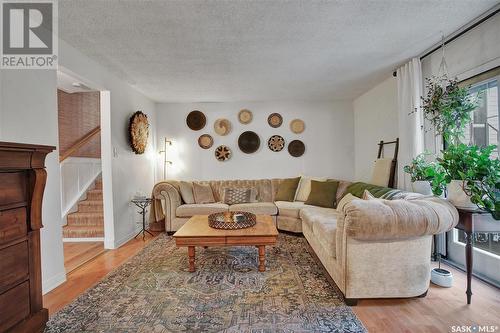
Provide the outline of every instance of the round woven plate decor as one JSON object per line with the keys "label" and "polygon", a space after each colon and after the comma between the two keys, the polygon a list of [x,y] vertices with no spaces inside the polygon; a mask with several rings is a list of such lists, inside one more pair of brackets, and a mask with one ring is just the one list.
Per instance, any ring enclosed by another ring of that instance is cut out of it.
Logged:
{"label": "round woven plate decor", "polygon": [[205,127],[206,121],[206,117],[201,111],[195,110],[189,113],[186,119],[186,123],[188,127],[192,130],[196,130],[194,131],[200,130]]}
{"label": "round woven plate decor", "polygon": [[229,134],[232,128],[231,123],[228,119],[217,119],[214,124],[214,131],[218,134],[222,136],[225,136]]}
{"label": "round woven plate decor", "polygon": [[305,151],[305,146],[303,142],[299,140],[294,140],[290,142],[288,146],[288,150],[291,156],[295,157],[299,157],[303,155]]}
{"label": "round woven plate decor", "polygon": [[213,139],[211,135],[207,134],[204,134],[199,137],[198,142],[199,146],[204,149],[208,149],[212,147],[213,143]]}
{"label": "round woven plate decor", "polygon": [[268,141],[268,147],[271,151],[275,152],[279,152],[280,151],[284,148],[285,144],[285,141],[283,137],[279,135],[274,135],[270,137]]}
{"label": "round woven plate decor", "polygon": [[252,121],[253,117],[253,115],[251,111],[246,109],[242,109],[238,114],[238,119],[240,123],[244,124],[248,124]]}
{"label": "round woven plate decor", "polygon": [[248,212],[238,211],[233,212],[222,212],[210,214],[208,217],[209,226],[213,228],[220,229],[230,230],[247,228],[256,225],[256,215],[252,213]]}
{"label": "round woven plate decor", "polygon": [[305,122],[300,119],[295,119],[290,122],[290,128],[293,133],[298,134],[302,133],[305,129]]}
{"label": "round woven plate decor", "polygon": [[280,127],[283,121],[283,120],[282,116],[278,113],[273,113],[269,115],[268,119],[268,123],[271,127],[275,128]]}
{"label": "round woven plate decor", "polygon": [[217,160],[222,162],[226,161],[230,159],[232,154],[231,150],[226,146],[225,145],[221,145],[217,147],[215,151],[215,156]]}
{"label": "round woven plate decor", "polygon": [[259,149],[260,145],[260,139],[258,135],[254,132],[252,131],[246,131],[241,134],[238,139],[238,145],[241,151],[247,154],[250,154],[255,152]]}

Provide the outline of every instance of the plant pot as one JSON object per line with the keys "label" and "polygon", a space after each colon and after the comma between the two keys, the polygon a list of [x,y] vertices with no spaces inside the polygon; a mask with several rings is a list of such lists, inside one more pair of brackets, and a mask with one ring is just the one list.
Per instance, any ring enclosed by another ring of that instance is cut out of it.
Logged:
{"label": "plant pot", "polygon": [[412,182],[412,188],[413,192],[418,193],[425,195],[432,195],[432,189],[430,183],[427,181],[414,181],[416,182]]}
{"label": "plant pot", "polygon": [[477,206],[471,202],[470,198],[464,191],[462,187],[463,183],[461,180],[452,180],[447,186],[447,198],[452,204],[458,208],[471,209],[477,209]]}

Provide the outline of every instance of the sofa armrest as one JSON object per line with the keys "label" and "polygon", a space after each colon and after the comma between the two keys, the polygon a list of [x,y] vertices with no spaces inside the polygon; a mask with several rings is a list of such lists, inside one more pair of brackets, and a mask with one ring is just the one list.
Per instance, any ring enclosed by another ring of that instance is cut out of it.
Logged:
{"label": "sofa armrest", "polygon": [[[172,231],[172,222],[176,215],[176,209],[182,204],[180,192],[173,182],[165,182],[156,183],[153,189],[152,196],[153,201],[151,206],[150,215],[150,223],[164,223],[166,231]],[[162,199],[164,202],[164,207],[162,204]]]}
{"label": "sofa armrest", "polygon": [[344,216],[343,222],[346,236],[358,240],[372,241],[385,240],[399,240],[430,235],[439,234],[451,230],[458,222],[458,212],[455,207],[445,200],[435,197],[424,197],[408,200],[403,199],[397,200],[385,200],[381,199],[359,200],[354,200],[346,205],[343,212]]}

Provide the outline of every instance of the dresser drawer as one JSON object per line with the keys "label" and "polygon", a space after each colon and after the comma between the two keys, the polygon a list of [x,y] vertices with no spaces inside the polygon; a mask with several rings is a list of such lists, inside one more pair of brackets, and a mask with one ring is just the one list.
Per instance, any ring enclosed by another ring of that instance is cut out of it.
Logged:
{"label": "dresser drawer", "polygon": [[7,169],[27,169],[31,168],[31,159],[32,151],[16,151],[0,150],[0,168]]}
{"label": "dresser drawer", "polygon": [[27,240],[0,250],[0,292],[2,292],[6,289],[25,280],[29,277],[29,267],[28,244]]}
{"label": "dresser drawer", "polygon": [[25,282],[7,291],[0,295],[0,307],[1,311],[0,320],[0,333],[5,331],[29,316],[30,311],[29,288],[29,282]]}
{"label": "dresser drawer", "polygon": [[26,207],[22,207],[20,208],[0,211],[0,244],[25,236],[27,233],[27,220]]}
{"label": "dresser drawer", "polygon": [[0,171],[0,205],[5,205],[22,202],[26,201],[26,174],[23,172],[11,172],[1,173]]}

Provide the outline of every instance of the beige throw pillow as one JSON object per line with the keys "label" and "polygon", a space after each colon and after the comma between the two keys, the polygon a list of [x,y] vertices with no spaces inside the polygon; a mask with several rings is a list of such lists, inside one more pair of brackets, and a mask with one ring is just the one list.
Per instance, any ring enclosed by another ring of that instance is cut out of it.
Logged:
{"label": "beige throw pillow", "polygon": [[191,182],[181,181],[179,184],[179,189],[182,199],[185,204],[194,204],[195,202],[193,192],[193,185]]}
{"label": "beige throw pillow", "polygon": [[257,192],[256,188],[224,188],[223,195],[223,202],[226,204],[231,205],[245,203],[249,203],[256,202]]}
{"label": "beige throw pillow", "polygon": [[372,195],[369,191],[365,189],[363,193],[362,199],[365,200],[371,200],[376,199],[376,197]]}
{"label": "beige throw pillow", "polygon": [[308,198],[311,191],[311,180],[320,181],[326,181],[326,178],[311,177],[301,176],[301,178],[298,186],[297,189],[294,201],[299,201],[306,202]]}
{"label": "beige throw pillow", "polygon": [[210,185],[208,184],[205,185],[201,184],[193,183],[193,190],[194,200],[196,204],[214,203],[215,201],[212,189]]}
{"label": "beige throw pillow", "polygon": [[347,193],[338,203],[336,208],[338,212],[342,212],[345,206],[352,201],[359,198],[350,193]]}

